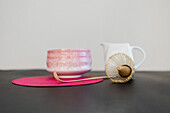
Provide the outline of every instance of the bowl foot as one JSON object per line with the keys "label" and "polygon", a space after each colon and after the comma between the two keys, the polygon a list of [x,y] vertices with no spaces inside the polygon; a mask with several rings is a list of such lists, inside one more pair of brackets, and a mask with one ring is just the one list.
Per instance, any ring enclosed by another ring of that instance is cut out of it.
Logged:
{"label": "bowl foot", "polygon": [[77,78],[82,77],[82,75],[59,75],[59,78]]}

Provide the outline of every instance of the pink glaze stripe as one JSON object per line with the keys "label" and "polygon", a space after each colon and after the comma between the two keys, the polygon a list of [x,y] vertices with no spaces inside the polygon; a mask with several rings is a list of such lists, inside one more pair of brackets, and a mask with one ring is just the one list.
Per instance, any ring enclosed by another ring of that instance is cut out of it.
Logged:
{"label": "pink glaze stripe", "polygon": [[[38,87],[44,86],[42,87],[47,86],[71,86],[84,85],[96,83],[103,81],[102,77],[101,79],[87,80],[83,81],[71,82],[65,83],[58,81],[53,77],[49,76],[41,76],[37,77],[31,77],[16,79],[11,82],[14,84],[25,86],[37,86],[35,87],[40,86]],[[92,77],[79,77],[81,78],[67,79],[65,80],[76,80],[81,79],[90,78]],[[64,80],[63,78],[62,80]]]}

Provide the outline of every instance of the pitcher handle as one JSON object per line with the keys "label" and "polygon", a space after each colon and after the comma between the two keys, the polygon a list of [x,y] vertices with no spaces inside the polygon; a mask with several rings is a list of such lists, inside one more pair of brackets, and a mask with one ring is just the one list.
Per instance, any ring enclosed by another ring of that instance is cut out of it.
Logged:
{"label": "pitcher handle", "polygon": [[141,47],[137,46],[131,46],[131,50],[136,49],[140,51],[143,55],[143,59],[136,65],[135,66],[134,68],[136,69],[139,68],[146,58],[146,53],[145,52]]}

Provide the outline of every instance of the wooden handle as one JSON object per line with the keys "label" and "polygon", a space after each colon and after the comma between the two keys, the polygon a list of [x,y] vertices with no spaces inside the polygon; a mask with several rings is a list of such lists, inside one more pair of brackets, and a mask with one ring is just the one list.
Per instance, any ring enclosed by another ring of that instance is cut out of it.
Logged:
{"label": "wooden handle", "polygon": [[122,65],[124,66],[118,66],[117,69],[119,73],[120,76],[123,77],[128,77],[131,73],[132,69],[128,66],[126,65]]}

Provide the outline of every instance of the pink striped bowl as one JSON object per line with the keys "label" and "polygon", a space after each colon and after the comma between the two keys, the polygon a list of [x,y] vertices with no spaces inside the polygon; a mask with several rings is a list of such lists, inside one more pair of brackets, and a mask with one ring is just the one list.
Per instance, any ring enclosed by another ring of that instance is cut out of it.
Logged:
{"label": "pink striped bowl", "polygon": [[51,50],[48,50],[47,55],[47,71],[51,73],[56,72],[59,76],[61,78],[76,78],[81,77],[81,75],[91,70],[92,66],[91,67],[92,63],[91,57],[90,50],[84,49],[55,49]]}

